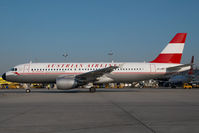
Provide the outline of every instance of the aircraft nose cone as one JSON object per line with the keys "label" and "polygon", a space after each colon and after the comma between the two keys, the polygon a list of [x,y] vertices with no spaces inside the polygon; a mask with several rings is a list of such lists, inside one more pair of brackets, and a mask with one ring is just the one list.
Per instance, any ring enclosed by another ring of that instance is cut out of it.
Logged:
{"label": "aircraft nose cone", "polygon": [[2,76],[2,79],[6,80],[6,74],[5,72]]}

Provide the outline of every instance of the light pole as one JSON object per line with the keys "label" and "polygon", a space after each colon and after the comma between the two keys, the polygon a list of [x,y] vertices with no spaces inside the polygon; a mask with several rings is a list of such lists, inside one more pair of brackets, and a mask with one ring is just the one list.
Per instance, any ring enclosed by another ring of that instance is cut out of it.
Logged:
{"label": "light pole", "polygon": [[65,58],[65,62],[68,56],[67,52],[66,54],[65,52],[62,56]]}
{"label": "light pole", "polygon": [[107,54],[110,56],[110,59],[113,63],[113,54],[112,50]]}

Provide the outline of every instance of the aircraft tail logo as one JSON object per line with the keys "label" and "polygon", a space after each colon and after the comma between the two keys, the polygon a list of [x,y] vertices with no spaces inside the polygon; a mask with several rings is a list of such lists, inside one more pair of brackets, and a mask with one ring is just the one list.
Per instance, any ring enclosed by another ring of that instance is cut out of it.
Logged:
{"label": "aircraft tail logo", "polygon": [[181,59],[183,51],[186,38],[187,34],[188,33],[177,33],[175,36],[169,43],[162,51],[155,60],[154,60],[149,63],[173,63],[180,64]]}

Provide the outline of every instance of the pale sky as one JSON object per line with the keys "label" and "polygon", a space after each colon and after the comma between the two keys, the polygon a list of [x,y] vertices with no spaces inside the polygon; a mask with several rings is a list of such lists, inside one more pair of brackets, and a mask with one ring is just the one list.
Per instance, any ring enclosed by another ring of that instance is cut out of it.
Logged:
{"label": "pale sky", "polygon": [[112,50],[114,54],[113,57],[114,61],[135,62],[151,61],[156,57],[173,37],[177,32],[187,32],[188,34],[181,63],[189,63],[193,54],[195,57],[195,63],[199,65],[199,7],[198,9],[199,1],[195,0],[152,0],[148,1],[144,0],[0,0],[0,63],[1,61],[0,73],[6,72],[12,67],[16,65],[29,62],[31,60],[34,62],[65,62],[63,55],[66,51],[69,55],[67,59],[68,62],[95,62],[110,61],[110,57],[107,56],[108,52]]}

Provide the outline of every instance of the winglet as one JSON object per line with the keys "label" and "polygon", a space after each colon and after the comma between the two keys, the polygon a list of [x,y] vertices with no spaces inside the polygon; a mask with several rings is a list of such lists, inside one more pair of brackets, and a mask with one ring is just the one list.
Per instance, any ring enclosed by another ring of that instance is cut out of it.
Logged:
{"label": "winglet", "polygon": [[192,56],[191,63],[191,67],[188,73],[188,75],[193,75],[193,66],[194,60],[194,56]]}

